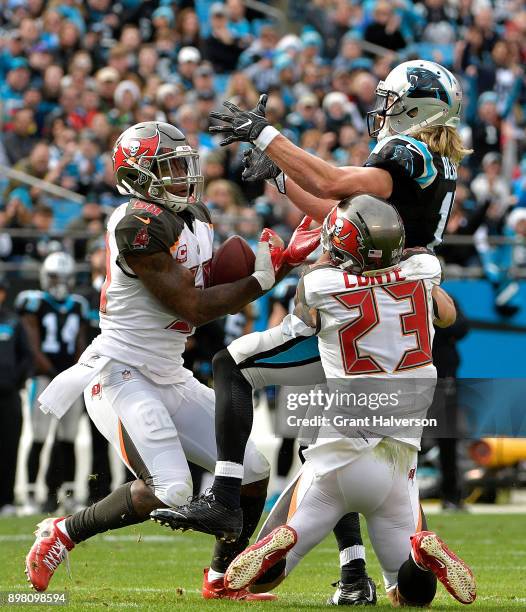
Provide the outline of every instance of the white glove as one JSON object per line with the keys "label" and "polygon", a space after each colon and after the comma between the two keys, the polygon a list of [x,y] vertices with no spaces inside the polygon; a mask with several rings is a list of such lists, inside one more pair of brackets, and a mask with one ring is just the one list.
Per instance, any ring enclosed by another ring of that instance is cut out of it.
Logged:
{"label": "white glove", "polygon": [[275,284],[275,275],[270,252],[269,243],[267,242],[258,242],[256,252],[256,256],[253,276],[259,283],[263,291],[269,290]]}

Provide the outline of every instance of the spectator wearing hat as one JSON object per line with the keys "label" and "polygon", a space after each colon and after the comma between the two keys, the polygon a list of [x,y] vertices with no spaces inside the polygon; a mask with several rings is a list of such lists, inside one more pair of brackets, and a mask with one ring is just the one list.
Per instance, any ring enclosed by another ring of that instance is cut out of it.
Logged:
{"label": "spectator wearing hat", "polygon": [[385,0],[378,0],[374,8],[372,22],[365,28],[364,37],[366,41],[384,48],[396,51],[405,47],[406,42],[400,30],[400,19],[393,11],[391,4]]}
{"label": "spectator wearing hat", "polygon": [[214,71],[212,65],[206,61],[200,64],[195,70],[193,74],[193,86],[191,90],[186,93],[185,98],[187,103],[192,103],[197,99],[199,95],[203,94],[207,95],[212,94],[215,98],[214,75]]}
{"label": "spectator wearing hat", "polygon": [[341,39],[339,50],[337,55],[334,59],[333,64],[334,69],[336,70],[340,69],[350,71],[353,62],[363,56],[360,42],[361,36],[358,32],[348,31]]}
{"label": "spectator wearing hat", "polygon": [[174,27],[175,23],[175,18],[173,10],[170,6],[160,6],[152,12],[152,24],[157,31],[164,30],[170,30]]}
{"label": "spectator wearing hat", "polygon": [[155,101],[159,109],[164,114],[166,122],[175,123],[175,114],[180,106],[184,103],[184,90],[181,84],[169,83],[163,83],[157,90]]}
{"label": "spectator wearing hat", "polygon": [[211,30],[209,36],[204,40],[203,51],[204,58],[210,61],[214,68],[215,72],[222,74],[232,72],[236,67],[243,48],[241,42],[231,31],[228,26],[228,12],[226,6],[219,2],[214,2],[211,6],[209,11]]}
{"label": "spectator wearing hat", "polygon": [[107,66],[97,71],[95,76],[96,86],[96,90],[100,97],[101,103],[101,111],[109,111],[113,106],[115,90],[120,79],[118,71],[114,68]]}
{"label": "spectator wearing hat", "polygon": [[318,100],[313,93],[308,93],[301,96],[296,103],[292,112],[287,115],[286,119],[286,123],[289,128],[295,135],[295,140],[299,142],[304,132],[313,129],[320,129],[324,121],[323,114],[320,113]]}
{"label": "spectator wearing hat", "polygon": [[318,32],[314,30],[306,30],[301,36],[302,49],[300,61],[301,63],[306,64],[319,61],[319,56],[322,50],[323,44],[322,38]]}
{"label": "spectator wearing hat", "polygon": [[325,131],[337,133],[342,126],[351,122],[350,109],[351,105],[347,97],[342,92],[330,92],[325,97],[322,105],[325,116]]}
{"label": "spectator wearing hat", "polygon": [[193,75],[201,60],[201,54],[197,48],[193,47],[182,47],[177,56],[177,68],[180,79],[185,91],[192,89],[193,85]]}
{"label": "spectator wearing hat", "polygon": [[14,165],[23,158],[29,155],[37,140],[35,134],[37,130],[34,113],[32,109],[28,108],[20,108],[15,111],[11,130],[4,135],[2,144],[4,148],[7,159],[10,165]]}
{"label": "spectator wearing hat", "polygon": [[124,129],[128,126],[134,124],[134,114],[138,106],[139,101],[141,97],[141,91],[137,84],[131,80],[123,80],[117,86],[114,95],[114,102],[115,106],[109,115],[111,123],[119,128]]}
{"label": "spectator wearing hat", "polygon": [[16,57],[11,60],[5,81],[0,86],[0,99],[2,100],[3,116],[2,121],[9,126],[11,115],[16,109],[24,106],[23,98],[30,81],[30,73],[27,60],[22,57]]}
{"label": "spectator wearing hat", "polygon": [[20,392],[31,373],[33,366],[33,357],[27,336],[18,316],[5,306],[7,295],[8,285],[4,277],[0,277],[0,450],[2,458],[2,477],[0,481],[0,516],[11,516],[16,514],[16,509],[14,505],[14,489],[18,449],[22,428],[22,412]]}
{"label": "spectator wearing hat", "polygon": [[297,80],[294,62],[291,56],[287,54],[280,54],[275,56],[273,61],[275,72],[275,85],[279,88],[285,104],[287,108],[291,108],[296,100],[293,88]]}

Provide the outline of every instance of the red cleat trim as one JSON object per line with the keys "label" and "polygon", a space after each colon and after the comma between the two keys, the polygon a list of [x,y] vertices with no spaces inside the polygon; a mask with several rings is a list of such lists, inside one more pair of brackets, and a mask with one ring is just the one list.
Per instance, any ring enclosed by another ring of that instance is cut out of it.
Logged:
{"label": "red cleat trim", "polygon": [[293,528],[287,525],[277,527],[261,540],[248,547],[233,560],[226,571],[224,581],[226,587],[235,590],[243,589],[248,587],[280,560],[284,558],[288,552],[297,543],[297,533]]}
{"label": "red cleat trim", "polygon": [[234,591],[225,587],[222,578],[212,581],[208,581],[208,575],[209,569],[205,567],[202,588],[202,595],[204,599],[224,599],[242,601],[272,601],[278,598],[276,595],[268,593],[253,594],[246,590],[245,589]]}
{"label": "red cleat trim", "polygon": [[45,519],[38,524],[35,533],[36,539],[24,561],[26,566],[25,571],[28,580],[33,588],[38,591],[45,591],[56,569],[61,562],[67,558],[67,553],[74,547],[74,543],[57,527],[57,523],[63,519],[63,517]]}
{"label": "red cleat trim", "polygon": [[420,566],[432,572],[454,598],[464,604],[469,604],[474,602],[476,598],[476,582],[472,571],[467,564],[448,548],[446,544],[434,533],[429,531],[421,531],[411,537],[412,549],[414,560]]}

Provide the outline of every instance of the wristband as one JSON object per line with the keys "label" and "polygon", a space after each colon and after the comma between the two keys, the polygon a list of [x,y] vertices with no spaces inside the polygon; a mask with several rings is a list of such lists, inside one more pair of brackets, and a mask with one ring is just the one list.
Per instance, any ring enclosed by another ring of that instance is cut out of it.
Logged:
{"label": "wristband", "polygon": [[267,147],[280,133],[278,130],[271,126],[266,126],[261,132],[257,138],[252,142],[259,150],[264,151]]}
{"label": "wristband", "polygon": [[275,282],[275,276],[273,272],[268,271],[255,271],[251,276],[257,280],[261,287],[262,291],[267,291],[272,288]]}

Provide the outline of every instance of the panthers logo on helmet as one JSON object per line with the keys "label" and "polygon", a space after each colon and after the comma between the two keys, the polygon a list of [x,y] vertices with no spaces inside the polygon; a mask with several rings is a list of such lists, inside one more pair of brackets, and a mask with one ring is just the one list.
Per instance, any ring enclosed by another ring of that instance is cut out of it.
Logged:
{"label": "panthers logo on helmet", "polygon": [[444,86],[440,81],[438,77],[428,69],[412,66],[407,68],[407,80],[411,84],[407,94],[408,98],[424,98],[429,97],[439,99],[448,105],[450,102],[449,97]]}
{"label": "panthers logo on helmet", "polygon": [[358,228],[349,220],[338,216],[338,210],[334,209],[329,220],[330,239],[335,248],[349,254],[363,266],[365,263],[361,250],[364,246],[361,234]]}

